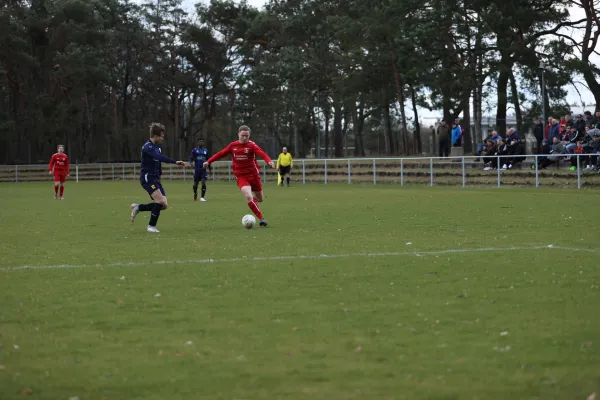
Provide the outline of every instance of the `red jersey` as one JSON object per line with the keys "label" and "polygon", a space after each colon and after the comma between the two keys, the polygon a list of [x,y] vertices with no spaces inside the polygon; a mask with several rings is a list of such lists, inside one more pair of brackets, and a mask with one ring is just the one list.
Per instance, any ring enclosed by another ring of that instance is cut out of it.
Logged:
{"label": "red jersey", "polygon": [[55,153],[51,159],[48,167],[48,171],[54,170],[54,174],[70,174],[70,169],[68,156],[65,154]]}
{"label": "red jersey", "polygon": [[240,143],[239,141],[232,142],[225,148],[211,157],[206,161],[210,164],[223,158],[228,154],[232,154],[232,168],[234,176],[240,176],[257,175],[260,171],[256,159],[256,155],[260,156],[264,161],[268,163],[272,161],[268,155],[253,141],[249,141],[245,144]]}

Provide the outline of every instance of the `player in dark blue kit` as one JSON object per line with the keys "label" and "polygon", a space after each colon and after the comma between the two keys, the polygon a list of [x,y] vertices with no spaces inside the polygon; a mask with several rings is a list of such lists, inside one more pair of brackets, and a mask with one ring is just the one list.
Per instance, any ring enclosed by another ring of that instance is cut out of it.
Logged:
{"label": "player in dark blue kit", "polygon": [[[204,140],[201,138],[197,141],[198,147],[194,148],[191,153],[189,160],[190,164],[194,163],[194,182],[193,186],[194,200],[196,201],[198,198],[198,186],[200,182],[202,182],[201,191],[201,196],[200,201],[205,201],[207,173],[206,168],[203,167],[204,162],[208,161],[209,155],[208,150],[204,146]],[[212,171],[211,167],[209,166],[209,171]]]}
{"label": "player in dark blue kit", "polygon": [[161,124],[153,122],[150,126],[150,139],[143,145],[141,157],[140,183],[154,201],[153,203],[143,204],[131,204],[131,222],[133,223],[138,213],[141,212],[150,211],[151,215],[147,229],[148,232],[158,233],[156,225],[161,211],[167,209],[168,204],[165,192],[161,184],[160,179],[162,172],[162,162],[176,164],[180,166],[189,166],[188,162],[180,161],[176,161],[166,156],[162,155],[161,144],[164,140],[165,136],[165,127]]}

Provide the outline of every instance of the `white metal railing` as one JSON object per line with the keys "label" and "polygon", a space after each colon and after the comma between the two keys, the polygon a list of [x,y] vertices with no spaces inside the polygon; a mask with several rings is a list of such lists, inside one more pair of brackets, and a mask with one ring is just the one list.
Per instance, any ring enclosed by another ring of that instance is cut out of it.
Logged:
{"label": "white metal railing", "polygon": [[[300,164],[303,185],[310,181],[317,181],[326,184],[330,183],[333,172],[345,171],[346,177],[336,182],[356,182],[377,184],[378,181],[389,182],[381,177],[390,175],[391,171],[398,180],[393,182],[405,185],[412,169],[429,169],[429,186],[435,186],[435,166],[450,163],[460,168],[461,186],[465,187],[472,176],[467,172],[466,160],[481,159],[495,159],[498,167],[513,157],[528,158],[536,167],[529,171],[535,174],[535,188],[540,186],[539,158],[544,157],[559,157],[559,162],[571,157],[576,157],[577,164],[576,168],[577,186],[579,190],[582,186],[582,157],[600,157],[596,154],[569,154],[553,155],[544,155],[465,156],[445,157],[398,157],[327,159],[306,159],[294,160],[296,170]],[[72,165],[75,181],[94,180],[139,180],[139,162],[133,163],[78,164]],[[47,170],[47,165],[38,164],[36,165],[0,165],[0,182],[42,181],[52,179]],[[181,180],[185,181],[193,179],[193,168],[183,168],[169,164],[163,164],[163,177],[173,180]],[[217,161],[213,165],[212,181],[223,180],[230,181],[234,179],[231,168],[231,161]],[[276,171],[267,169],[264,161],[260,160],[263,181],[276,180]],[[495,182],[499,188],[502,184],[502,169],[497,169]],[[390,165],[377,168],[381,162],[390,162],[397,163],[397,169],[390,170]],[[319,172],[317,179],[310,179],[309,174],[313,171]],[[366,173],[370,174],[368,168],[372,169],[372,178],[364,179]],[[367,169],[367,172],[354,172],[356,168]],[[445,162],[436,164],[435,160]],[[600,174],[598,181],[600,187]]]}

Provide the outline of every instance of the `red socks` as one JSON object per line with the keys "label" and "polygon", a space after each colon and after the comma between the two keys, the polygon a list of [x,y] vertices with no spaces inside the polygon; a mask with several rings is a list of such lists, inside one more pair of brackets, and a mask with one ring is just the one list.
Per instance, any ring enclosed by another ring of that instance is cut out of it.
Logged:
{"label": "red socks", "polygon": [[263,217],[263,215],[258,206],[255,200],[257,199],[253,199],[253,201],[247,203],[252,212],[260,219],[264,218]]}
{"label": "red socks", "polygon": [[64,190],[64,186],[61,186],[60,189],[60,197],[63,197]]}

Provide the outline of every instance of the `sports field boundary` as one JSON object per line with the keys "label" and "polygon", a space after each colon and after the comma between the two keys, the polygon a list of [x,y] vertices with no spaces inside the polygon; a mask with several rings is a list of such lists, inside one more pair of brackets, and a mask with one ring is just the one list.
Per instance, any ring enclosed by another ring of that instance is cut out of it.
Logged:
{"label": "sports field boundary", "polygon": [[354,253],[328,254],[302,255],[278,256],[250,257],[220,258],[193,259],[187,260],[166,260],[142,262],[121,262],[101,264],[74,264],[40,265],[1,266],[0,271],[47,269],[101,268],[120,267],[136,267],[158,265],[195,264],[227,263],[238,262],[267,261],[319,260],[320,259],[336,259],[357,257],[370,258],[387,257],[410,256],[417,257],[421,256],[444,255],[468,253],[489,252],[520,251],[545,250],[550,251],[556,250],[577,252],[600,253],[600,249],[592,249],[568,247],[549,245],[539,246],[507,247],[503,248],[495,247],[473,248],[433,250],[391,252],[376,252]]}

